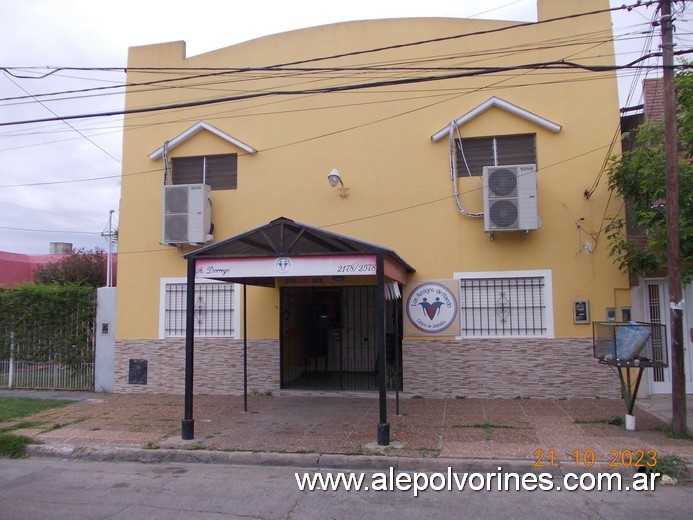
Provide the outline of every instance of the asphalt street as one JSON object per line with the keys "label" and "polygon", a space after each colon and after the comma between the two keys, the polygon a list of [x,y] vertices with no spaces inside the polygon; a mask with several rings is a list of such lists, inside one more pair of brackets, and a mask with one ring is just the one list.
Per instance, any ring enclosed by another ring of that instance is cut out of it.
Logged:
{"label": "asphalt street", "polygon": [[305,471],[300,468],[202,464],[175,464],[109,463],[32,459],[20,460],[0,460],[0,507],[2,520],[53,520],[96,519],[131,520],[164,518],[168,520],[197,519],[276,519],[377,518],[398,520],[429,518],[601,518],[618,519],[689,518],[693,486],[658,486],[654,492],[562,491],[423,491],[415,497],[411,491],[299,491],[294,473]]}

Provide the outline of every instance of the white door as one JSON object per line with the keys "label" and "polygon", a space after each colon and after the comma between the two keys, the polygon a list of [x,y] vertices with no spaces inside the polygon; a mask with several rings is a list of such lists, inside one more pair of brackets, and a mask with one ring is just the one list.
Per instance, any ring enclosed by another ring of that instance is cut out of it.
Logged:
{"label": "white door", "polygon": [[693,395],[693,285],[690,284],[684,288],[684,301],[688,302],[684,308],[683,339],[684,337],[684,353],[686,381],[686,392]]}
{"label": "white door", "polygon": [[[672,388],[671,381],[671,336],[668,283],[664,280],[645,280],[644,285],[645,308],[646,322],[659,323],[666,325],[667,339],[667,356],[670,367],[664,368],[647,368],[651,393],[656,394],[671,393]],[[689,302],[684,311],[683,335],[684,339],[684,356],[686,380],[686,393],[693,393],[693,365],[692,361],[693,349],[692,343],[693,339],[693,286],[689,285],[685,288],[684,295],[685,301]],[[658,345],[655,341],[653,349],[663,348],[663,345]]]}

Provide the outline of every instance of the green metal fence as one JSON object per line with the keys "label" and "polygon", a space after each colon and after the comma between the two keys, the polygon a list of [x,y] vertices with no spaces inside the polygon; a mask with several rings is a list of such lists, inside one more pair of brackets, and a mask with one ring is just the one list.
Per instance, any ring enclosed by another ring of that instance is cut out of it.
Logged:
{"label": "green metal fence", "polygon": [[25,308],[11,307],[5,300],[0,319],[0,388],[93,390],[95,369],[95,304],[93,296],[87,294],[81,302],[51,301],[51,292],[41,298],[33,298]]}

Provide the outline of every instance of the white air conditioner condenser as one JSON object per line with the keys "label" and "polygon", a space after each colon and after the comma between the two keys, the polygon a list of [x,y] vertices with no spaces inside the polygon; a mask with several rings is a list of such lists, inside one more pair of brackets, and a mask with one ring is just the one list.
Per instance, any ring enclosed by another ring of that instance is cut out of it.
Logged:
{"label": "white air conditioner condenser", "polygon": [[484,222],[486,232],[519,231],[526,231],[538,229],[542,225],[538,216],[537,193],[537,171],[535,163],[521,165],[497,166],[487,166],[483,168]]}
{"label": "white air conditioner condenser", "polygon": [[205,244],[213,238],[210,233],[211,227],[211,189],[209,185],[201,184],[187,184],[183,185],[165,185],[163,193],[162,238],[162,243],[167,245],[188,244]]}

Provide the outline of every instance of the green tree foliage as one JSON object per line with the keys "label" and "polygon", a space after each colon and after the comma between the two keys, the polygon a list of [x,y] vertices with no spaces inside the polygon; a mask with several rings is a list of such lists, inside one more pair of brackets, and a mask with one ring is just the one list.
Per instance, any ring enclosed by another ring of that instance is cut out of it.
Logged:
{"label": "green tree foliage", "polygon": [[11,344],[17,360],[37,362],[60,361],[68,365],[93,361],[93,345],[96,291],[93,287],[75,284],[60,285],[56,284],[35,284],[27,283],[11,289],[0,290],[0,360],[9,358]]}
{"label": "green tree foliage", "polygon": [[[664,136],[663,124],[645,122],[634,131],[634,144],[631,151],[611,159],[608,172],[610,189],[616,191],[627,203],[630,222],[626,233],[626,221],[622,218],[613,219],[606,230],[611,246],[610,252],[621,269],[635,276],[651,274],[667,266],[667,239],[665,198],[666,194]],[[677,92],[677,112],[679,159],[679,180],[681,264],[683,281],[688,284],[693,278],[693,73],[693,69],[686,68],[677,74],[676,86]]]}
{"label": "green tree foliage", "polygon": [[102,249],[88,250],[82,248],[71,253],[62,260],[48,264],[37,269],[34,274],[35,283],[50,284],[54,283],[61,284],[80,284],[95,287],[100,287],[106,285],[106,256]]}

